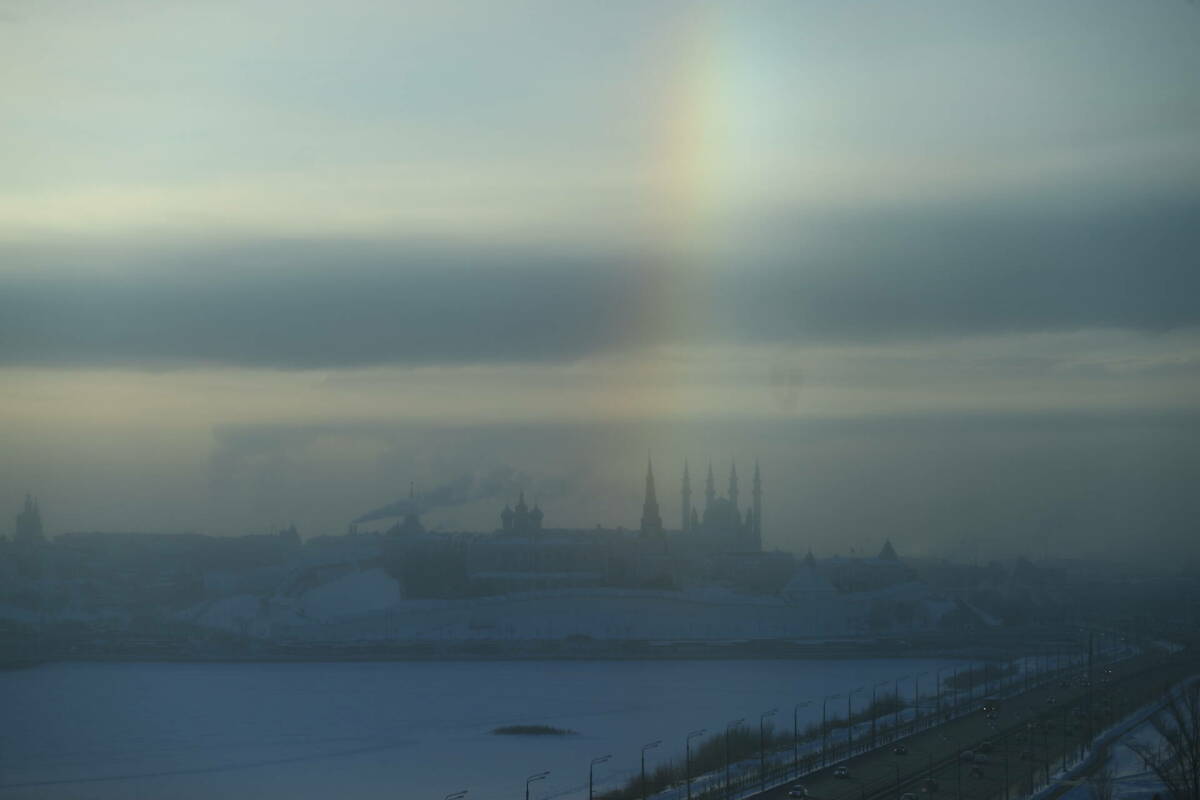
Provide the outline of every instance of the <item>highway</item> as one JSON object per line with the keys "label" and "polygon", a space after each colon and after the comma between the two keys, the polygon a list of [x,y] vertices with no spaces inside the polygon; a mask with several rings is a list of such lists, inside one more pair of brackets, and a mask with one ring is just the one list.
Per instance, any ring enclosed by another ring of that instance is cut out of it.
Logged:
{"label": "highway", "polygon": [[[895,800],[910,792],[919,800],[1002,800],[1027,794],[1032,786],[1040,786],[1085,744],[1112,722],[1159,697],[1165,685],[1181,679],[1196,669],[1194,659],[1150,653],[1109,664],[1096,662],[1090,687],[1081,685],[1083,676],[1078,669],[1070,676],[1065,671],[1041,686],[998,701],[998,711],[991,720],[978,702],[978,709],[951,721],[928,728],[814,772],[753,797],[763,800],[786,798],[789,786],[802,783],[812,800]],[[848,767],[849,777],[839,778],[832,773],[838,764]],[[907,752],[901,755],[892,751],[895,744],[903,744]],[[964,750],[975,754],[973,762],[962,758]]]}

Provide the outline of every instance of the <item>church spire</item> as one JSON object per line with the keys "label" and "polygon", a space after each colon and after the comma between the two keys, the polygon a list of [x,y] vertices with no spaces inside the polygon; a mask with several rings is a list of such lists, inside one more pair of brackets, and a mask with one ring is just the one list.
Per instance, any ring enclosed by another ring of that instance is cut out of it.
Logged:
{"label": "church spire", "polygon": [[643,535],[661,535],[663,531],[662,521],[659,512],[652,469],[652,464],[648,456],[645,484],[645,496],[641,524],[641,531]]}
{"label": "church spire", "polygon": [[687,460],[685,460],[682,483],[681,524],[681,531],[685,532],[689,531],[691,522],[691,493],[689,469]]}

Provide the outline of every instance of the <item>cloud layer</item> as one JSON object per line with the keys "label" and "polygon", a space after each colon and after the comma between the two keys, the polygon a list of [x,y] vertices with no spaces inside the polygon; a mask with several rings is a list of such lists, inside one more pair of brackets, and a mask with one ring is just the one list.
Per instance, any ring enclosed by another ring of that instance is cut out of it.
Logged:
{"label": "cloud layer", "polygon": [[11,268],[0,277],[0,365],[174,365],[201,363],[298,368],[392,364],[560,361],[660,344],[863,341],[1099,328],[1157,331],[1200,324],[1200,307],[1189,300],[1200,294],[1200,191],[1092,200],[1065,207],[1039,202],[848,213],[795,220],[799,232],[783,232],[784,221],[771,219],[772,237],[710,270],[669,267],[661,257],[630,251],[590,255],[497,246],[493,249],[344,240],[270,241],[122,249],[104,245],[63,247],[0,245],[0,256]]}

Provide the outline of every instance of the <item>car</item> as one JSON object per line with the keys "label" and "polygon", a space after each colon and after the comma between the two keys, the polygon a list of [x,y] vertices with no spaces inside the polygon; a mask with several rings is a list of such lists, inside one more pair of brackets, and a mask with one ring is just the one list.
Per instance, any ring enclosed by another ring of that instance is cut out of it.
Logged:
{"label": "car", "polygon": [[833,773],[834,777],[842,779],[848,779],[850,776],[848,767],[844,765],[840,765],[835,768]]}
{"label": "car", "polygon": [[792,798],[807,798],[808,796],[807,788],[802,784],[797,783],[790,787],[787,793],[787,797]]}
{"label": "car", "polygon": [[1052,705],[1056,703],[1056,698],[1052,696],[1051,696],[1047,698],[1047,703]]}
{"label": "car", "polygon": [[965,750],[960,753],[960,760],[967,762],[971,762],[975,760],[975,755],[974,751],[970,750]]}
{"label": "car", "polygon": [[893,747],[892,752],[897,755],[906,755],[908,751],[907,752],[907,747],[903,744],[898,744]]}

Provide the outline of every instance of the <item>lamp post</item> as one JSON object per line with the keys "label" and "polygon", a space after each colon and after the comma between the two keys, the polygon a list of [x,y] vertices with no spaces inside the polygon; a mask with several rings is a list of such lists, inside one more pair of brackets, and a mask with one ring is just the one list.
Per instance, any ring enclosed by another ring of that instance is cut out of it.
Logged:
{"label": "lamp post", "polygon": [[593,771],[595,766],[606,762],[610,760],[611,754],[592,759],[589,765],[588,792],[588,800],[592,800],[593,796]]}
{"label": "lamp post", "polygon": [[919,681],[921,676],[930,674],[928,671],[922,671],[914,674],[914,695],[913,699],[914,711],[913,731],[916,732],[920,726],[920,700]]}
{"label": "lamp post", "polygon": [[827,715],[826,711],[827,707],[827,703],[829,699],[840,699],[841,693],[824,697],[822,704],[822,733],[821,756],[821,764],[823,768],[827,765]]}
{"label": "lamp post", "polygon": [[730,738],[730,731],[744,722],[744,717],[737,720],[727,723],[725,731],[725,794],[727,799],[730,794],[730,748],[729,744]]}
{"label": "lamp post", "polygon": [[900,709],[901,705],[899,691],[899,684],[901,680],[906,680],[912,676],[904,675],[895,679],[894,684],[894,704],[893,723],[892,740],[894,741],[899,736]]}
{"label": "lamp post", "polygon": [[956,792],[957,800],[962,800],[962,793],[961,770],[962,760],[961,753],[955,753],[956,775]]}
{"label": "lamp post", "polygon": [[863,691],[865,687],[858,687],[847,692],[847,759],[852,755],[853,730],[852,707],[852,698],[854,694]]}
{"label": "lamp post", "polygon": [[802,708],[810,706],[812,701],[804,701],[806,702],[794,705],[793,718],[793,765],[794,777],[799,777],[798,736],[798,711]]}
{"label": "lamp post", "polygon": [[1062,736],[1062,754],[1061,769],[1065,774],[1067,759],[1067,741],[1068,737],[1067,730],[1068,723],[1066,707],[1064,703],[1062,710],[1062,720],[1061,724]]}
{"label": "lamp post", "polygon": [[661,744],[661,740],[657,740],[641,747],[641,790],[642,800],[645,800],[646,796],[645,759],[645,754],[647,750],[655,748]]}
{"label": "lamp post", "polygon": [[1004,791],[1004,800],[1010,800],[1010,764],[1011,734],[1005,740],[1004,782],[1005,786]]}
{"label": "lamp post", "polygon": [[871,715],[870,749],[876,748],[876,732],[878,712],[877,695],[877,688],[886,685],[889,681],[880,681],[872,686]]}
{"label": "lamp post", "polygon": [[942,677],[942,673],[951,667],[943,667],[936,670],[936,677],[935,679],[937,684],[936,689],[936,711],[939,722],[943,722],[942,718],[942,688],[943,684]]}
{"label": "lamp post", "polygon": [[952,689],[953,693],[951,703],[951,711],[950,713],[952,717],[957,714],[958,708],[959,691],[958,686],[958,667],[954,666],[952,674]]}
{"label": "lamp post", "polygon": [[686,750],[686,776],[687,800],[691,800],[691,769],[690,744],[693,739],[703,735],[707,732],[706,729],[700,729],[687,734],[685,750]]}
{"label": "lamp post", "polygon": [[765,725],[766,719],[775,715],[779,708],[774,708],[760,714],[760,793],[765,792],[766,765],[765,762]]}
{"label": "lamp post", "polygon": [[527,778],[525,786],[525,800],[529,800],[530,796],[530,785],[534,782],[544,780],[550,773],[550,771],[545,771],[531,776]]}

